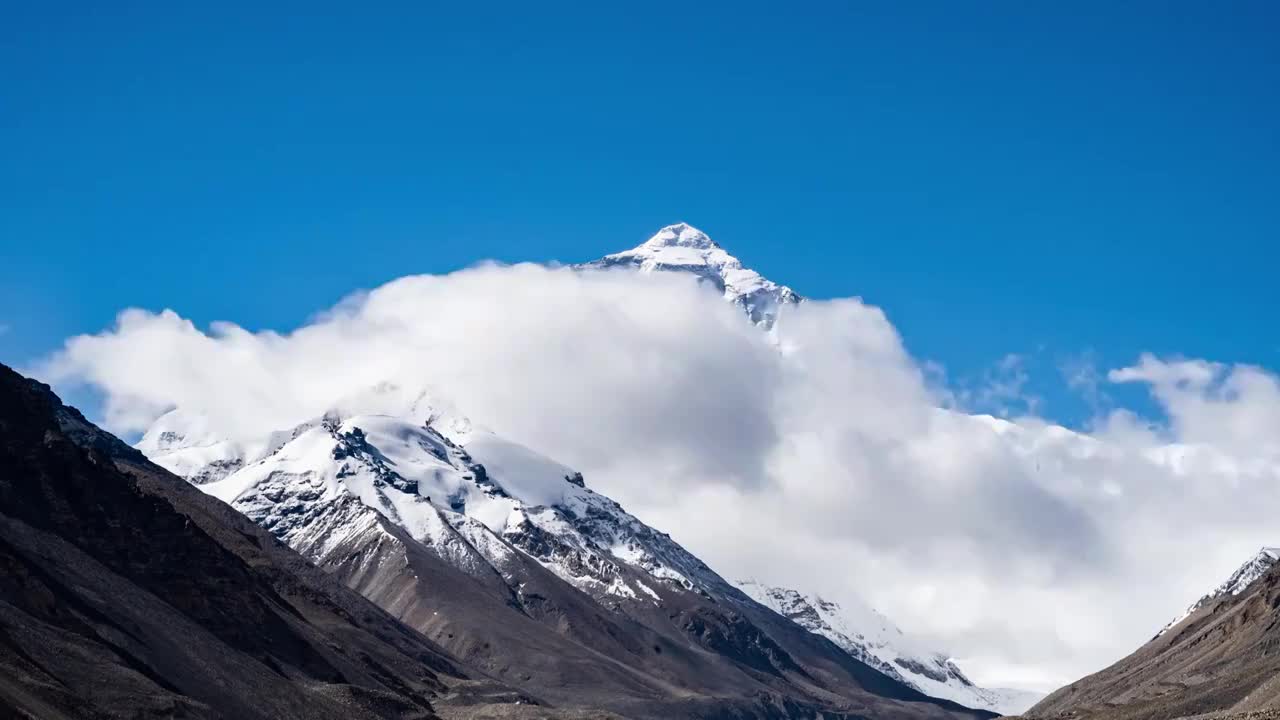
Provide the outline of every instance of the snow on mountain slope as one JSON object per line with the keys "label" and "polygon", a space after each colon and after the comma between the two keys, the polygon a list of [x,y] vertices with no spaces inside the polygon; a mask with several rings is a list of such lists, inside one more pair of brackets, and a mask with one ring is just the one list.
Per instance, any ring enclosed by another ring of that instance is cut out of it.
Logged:
{"label": "snow on mountain slope", "polygon": [[1032,706],[1044,694],[1012,689],[989,689],[975,686],[946,654],[918,650],[907,636],[885,616],[869,606],[860,604],[842,606],[812,594],[806,595],[791,589],[771,586],[752,580],[737,583],[740,589],[755,600],[812,632],[826,637],[854,657],[930,696],[952,700],[966,706],[1008,714],[1016,714]]}
{"label": "snow on mountain slope", "polygon": [[579,266],[588,269],[603,269],[619,267],[635,267],[644,272],[663,271],[689,273],[714,286],[730,302],[742,308],[754,323],[767,330],[772,327],[783,307],[800,303],[803,299],[789,288],[772,282],[753,270],[743,267],[742,263],[709,238],[705,233],[685,223],[678,223],[663,228],[646,242],[630,250],[605,256],[599,260]]}
{"label": "snow on mountain slope", "polygon": [[174,409],[157,419],[146,432],[136,447],[154,461],[163,458],[162,466],[198,485],[219,480],[242,466],[245,458],[257,455],[259,451],[222,437],[212,430],[204,416]]}
{"label": "snow on mountain slope", "polygon": [[364,398],[343,403],[350,408],[398,409],[411,416],[371,415],[342,416],[339,411],[250,443],[210,442],[207,433],[165,434],[175,427],[201,428],[201,419],[188,415],[166,415],[138,446],[159,464],[199,484],[204,491],[233,505],[295,548],[317,559],[360,533],[377,532],[376,512],[465,571],[503,573],[511,552],[522,551],[571,584],[596,598],[659,599],[654,588],[664,583],[689,591],[726,588],[727,584],[707,566],[670,539],[624,511],[616,502],[587,488],[581,474],[531,450],[475,426],[455,414],[448,417],[449,433],[466,441],[465,449],[434,427],[421,423],[422,417],[439,417],[426,406],[396,406],[396,398],[410,397],[393,386],[379,386]]}
{"label": "snow on mountain slope", "polygon": [[1236,596],[1242,593],[1254,582],[1280,561],[1280,548],[1272,547],[1263,547],[1251,558],[1243,564],[1226,580],[1187,608],[1185,612],[1165,625],[1154,637],[1160,637],[1197,611],[1214,601],[1225,596]]}

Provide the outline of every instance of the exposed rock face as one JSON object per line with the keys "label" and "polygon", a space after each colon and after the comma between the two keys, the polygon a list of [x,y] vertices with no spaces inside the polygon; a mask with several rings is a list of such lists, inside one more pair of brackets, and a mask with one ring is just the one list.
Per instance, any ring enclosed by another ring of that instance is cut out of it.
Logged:
{"label": "exposed rock face", "polygon": [[1280,569],[1270,548],[1265,548],[1224,583],[1192,606],[1188,615],[1174,622],[1144,646],[1110,667],[1057,690],[1027,712],[1026,717],[1134,720],[1161,720],[1211,714],[1215,716],[1256,711],[1260,717],[1280,709]]}

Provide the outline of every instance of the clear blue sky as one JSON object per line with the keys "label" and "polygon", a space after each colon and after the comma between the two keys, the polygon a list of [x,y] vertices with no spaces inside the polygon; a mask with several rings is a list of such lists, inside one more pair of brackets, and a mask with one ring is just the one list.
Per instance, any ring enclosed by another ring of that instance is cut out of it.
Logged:
{"label": "clear blue sky", "polygon": [[885,308],[916,355],[944,363],[955,377],[974,376],[1009,352],[1029,353],[1047,374],[1060,358],[1091,350],[1104,367],[1129,362],[1142,350],[1280,366],[1275,316],[1280,307],[1280,5],[1271,2],[1061,3],[1002,2],[706,3],[460,3],[240,5],[8,3],[0,13],[0,321],[0,361],[22,365],[53,349],[68,335],[103,328],[124,306],[171,307],[202,324],[225,318],[252,328],[290,329],[349,292],[409,273],[449,271],[481,259],[581,261],[633,245],[664,224],[682,219],[701,227],[762,273],[813,297],[860,295]]}

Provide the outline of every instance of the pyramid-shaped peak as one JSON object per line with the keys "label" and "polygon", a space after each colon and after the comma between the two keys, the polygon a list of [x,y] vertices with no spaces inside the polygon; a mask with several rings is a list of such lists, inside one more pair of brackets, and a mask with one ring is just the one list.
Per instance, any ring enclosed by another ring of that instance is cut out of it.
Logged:
{"label": "pyramid-shaped peak", "polygon": [[741,307],[755,324],[767,330],[772,328],[781,306],[799,304],[802,299],[787,287],[776,284],[747,267],[702,231],[684,222],[679,222],[662,228],[647,241],[628,250],[610,254],[598,260],[574,266],[579,269],[604,269],[628,267],[644,272],[671,272],[688,273],[722,293],[725,299]]}
{"label": "pyramid-shaped peak", "polygon": [[677,247],[684,247],[700,249],[708,249],[720,247],[704,232],[684,222],[680,222],[662,228],[641,246],[648,248]]}

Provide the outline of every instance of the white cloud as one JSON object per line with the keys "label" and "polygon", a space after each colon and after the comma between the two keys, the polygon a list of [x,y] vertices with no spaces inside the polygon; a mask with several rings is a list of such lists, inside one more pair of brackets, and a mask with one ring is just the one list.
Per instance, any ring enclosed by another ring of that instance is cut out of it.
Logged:
{"label": "white cloud", "polygon": [[[854,299],[806,303],[782,318],[775,347],[735,309],[685,276],[576,272],[522,265],[480,267],[444,276],[407,277],[349,299],[291,334],[251,333],[227,323],[202,331],[173,312],[124,311],[114,329],[73,339],[37,373],[56,383],[88,382],[104,392],[106,425],[120,432],[138,431],[173,405],[203,411],[228,432],[258,433],[318,415],[341,397],[383,381],[430,388],[482,423],[584,471],[589,483],[680,540],[728,577],[750,576],[813,589],[834,597],[860,593],[904,626],[957,655],[981,682],[1047,686],[1073,679],[1129,652],[1260,544],[1277,542],[1280,395],[1275,377],[1259,369],[1147,358],[1110,374],[1110,381],[1144,383],[1169,416],[1167,428],[1115,410],[1084,436],[1028,416],[1014,422],[944,410],[951,392],[936,385],[941,373],[910,358],[883,312]],[[1020,397],[1025,375],[1016,357],[992,377],[993,399]]]}
{"label": "white cloud", "polygon": [[1242,365],[1231,366],[1199,360],[1162,360],[1150,355],[1143,355],[1136,366],[1111,371],[1108,376],[1113,383],[1138,382],[1149,385],[1153,396],[1167,413],[1173,435],[1183,442],[1207,444],[1245,456],[1280,456],[1280,384],[1276,376],[1256,366]]}

